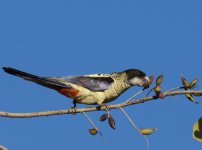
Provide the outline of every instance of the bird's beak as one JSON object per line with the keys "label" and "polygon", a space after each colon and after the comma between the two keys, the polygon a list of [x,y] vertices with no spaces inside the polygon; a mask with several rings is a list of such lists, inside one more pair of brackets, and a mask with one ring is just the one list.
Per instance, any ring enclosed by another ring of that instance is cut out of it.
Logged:
{"label": "bird's beak", "polygon": [[149,84],[150,80],[150,79],[147,75],[145,78],[145,82],[148,82]]}
{"label": "bird's beak", "polygon": [[146,78],[145,76],[142,82],[142,86],[147,83],[150,83],[150,79],[147,75]]}

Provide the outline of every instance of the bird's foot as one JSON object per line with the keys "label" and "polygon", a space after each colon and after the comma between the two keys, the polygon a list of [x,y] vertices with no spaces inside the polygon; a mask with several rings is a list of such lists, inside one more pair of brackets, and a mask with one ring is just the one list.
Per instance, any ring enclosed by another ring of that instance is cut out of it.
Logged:
{"label": "bird's foot", "polygon": [[100,110],[104,107],[104,108],[109,110],[109,108],[108,104],[98,104],[97,109]]}
{"label": "bird's foot", "polygon": [[103,107],[105,109],[109,117],[110,111],[110,109],[108,104],[99,104],[97,107],[98,110],[101,110]]}
{"label": "bird's foot", "polygon": [[71,109],[72,115],[76,115],[76,107],[71,107]]}

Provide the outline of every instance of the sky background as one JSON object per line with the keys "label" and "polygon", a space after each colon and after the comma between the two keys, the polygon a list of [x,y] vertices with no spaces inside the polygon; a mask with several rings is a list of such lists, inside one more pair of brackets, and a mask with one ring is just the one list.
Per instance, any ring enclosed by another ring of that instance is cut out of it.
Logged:
{"label": "sky background", "polygon": [[[108,73],[116,71],[122,71],[131,68],[139,68],[148,74],[157,76],[163,73],[165,78],[163,85],[164,90],[181,85],[180,77],[181,73],[189,80],[196,78],[202,79],[201,61],[202,53],[202,0],[189,1],[185,0],[172,0],[168,1],[156,0],[99,0],[95,1],[91,0],[60,0],[56,1],[50,0],[40,0],[30,1],[24,0],[12,1],[0,0],[0,67],[9,66],[38,75],[47,76],[81,75],[95,73]],[[93,128],[84,116],[80,114],[32,118],[28,119],[22,119],[0,118],[0,143],[12,150],[32,150],[41,149],[56,150],[78,149],[101,150],[106,149],[119,150],[132,149],[145,150],[145,142],[143,138],[131,125],[119,110],[112,110],[111,112],[116,121],[117,128],[114,132],[106,123],[99,122],[99,118],[104,112],[96,112],[88,113],[102,132],[104,137],[108,140],[108,144],[104,143],[100,136],[91,136],[88,132],[88,128]],[[199,105],[192,103],[183,96],[177,96],[125,108],[139,128],[149,127],[160,128],[157,132],[148,137],[150,142],[150,150],[157,150],[202,149],[202,144],[192,139],[192,127],[195,121],[202,116],[202,99],[198,97]],[[71,100],[49,89],[7,74],[0,70],[0,111],[19,112],[31,112],[66,109],[73,105]],[[121,103],[141,88],[133,87],[118,98],[114,103]],[[202,89],[202,80],[197,87]],[[85,107],[85,105],[78,105],[78,107]],[[138,97],[143,97],[144,93]]]}

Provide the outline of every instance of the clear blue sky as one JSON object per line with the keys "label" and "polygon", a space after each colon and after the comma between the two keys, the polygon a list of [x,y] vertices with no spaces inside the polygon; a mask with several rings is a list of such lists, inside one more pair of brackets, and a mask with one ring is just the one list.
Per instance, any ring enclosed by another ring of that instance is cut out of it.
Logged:
{"label": "clear blue sky", "polygon": [[[0,0],[0,67],[9,66],[39,75],[48,76],[56,76],[114,72],[132,68],[138,68],[144,70],[148,75],[165,73],[164,90],[181,85],[179,76],[183,74],[190,80],[196,77],[202,79],[201,61],[202,53],[202,2],[198,0],[191,1],[183,0],[172,0],[168,1],[156,0],[151,1],[109,0],[96,1],[84,0],[65,1],[41,0],[30,1],[24,0],[12,1]],[[117,130],[113,131],[106,123],[99,122],[98,118],[103,112],[88,113],[96,123],[109,143],[105,144],[99,136],[90,136],[87,130],[91,125],[81,114],[22,119],[0,118],[0,143],[6,146],[11,150],[34,150],[39,149],[56,150],[78,149],[101,150],[106,149],[119,150],[132,149],[145,150],[144,139],[132,127],[119,110],[112,110],[112,114],[116,120]],[[125,108],[139,127],[157,127],[159,131],[150,136],[150,150],[157,150],[202,149],[202,144],[192,139],[192,126],[197,119],[202,116],[202,104],[197,105],[186,100],[184,96],[177,96]],[[1,87],[0,102],[0,111],[21,112],[29,112],[65,109],[72,106],[72,100],[66,98],[51,90],[9,75],[0,70],[0,83]],[[120,103],[140,89],[134,86],[113,103]],[[197,87],[202,88],[202,80]],[[198,101],[202,103],[202,99],[198,97]]]}

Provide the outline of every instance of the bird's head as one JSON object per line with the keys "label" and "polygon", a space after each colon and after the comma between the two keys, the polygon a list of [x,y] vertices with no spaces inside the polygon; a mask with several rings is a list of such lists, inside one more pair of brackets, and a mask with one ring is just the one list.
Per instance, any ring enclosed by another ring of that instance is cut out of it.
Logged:
{"label": "bird's head", "polygon": [[143,86],[145,82],[149,81],[149,77],[147,76],[146,75],[143,71],[136,69],[131,69],[123,71],[125,72],[128,78],[128,80],[127,78],[129,84],[132,86]]}

